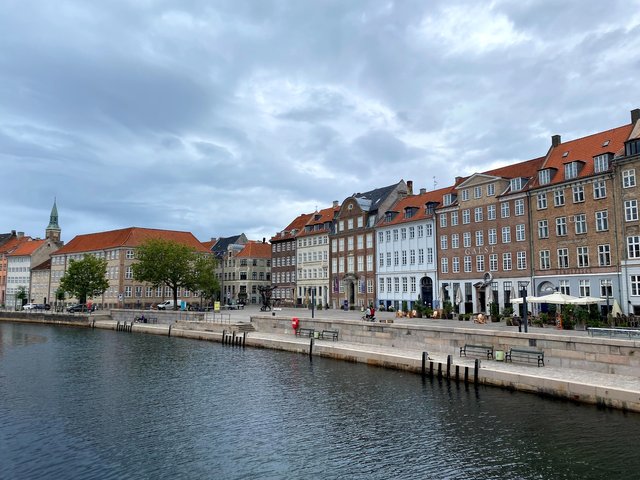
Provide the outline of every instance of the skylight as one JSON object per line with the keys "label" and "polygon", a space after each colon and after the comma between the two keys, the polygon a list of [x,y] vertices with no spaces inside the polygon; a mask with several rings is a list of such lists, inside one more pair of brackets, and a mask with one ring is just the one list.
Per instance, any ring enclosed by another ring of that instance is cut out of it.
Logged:
{"label": "skylight", "polygon": [[610,140],[605,140],[602,145],[604,147],[608,146],[610,142]]}
{"label": "skylight", "polygon": [[562,157],[565,158],[568,156],[569,152],[567,151],[563,153]]}

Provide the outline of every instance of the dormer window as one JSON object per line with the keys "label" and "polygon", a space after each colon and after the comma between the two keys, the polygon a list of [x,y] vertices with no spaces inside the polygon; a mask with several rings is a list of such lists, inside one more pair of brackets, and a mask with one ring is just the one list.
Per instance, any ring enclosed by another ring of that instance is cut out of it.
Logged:
{"label": "dormer window", "polygon": [[511,191],[518,191],[522,189],[524,185],[524,179],[522,178],[515,178],[510,180],[510,187]]}
{"label": "dormer window", "polygon": [[404,214],[405,218],[412,218],[418,210],[417,207],[407,207],[405,208],[405,212]]}
{"label": "dormer window", "polygon": [[571,162],[564,165],[565,180],[574,179],[572,178],[577,178],[578,174],[578,162]]}
{"label": "dormer window", "polygon": [[425,205],[425,210],[427,215],[433,215],[435,211],[436,205],[437,207],[437,202],[427,202]]}
{"label": "dormer window", "polygon": [[385,214],[385,221],[388,222],[392,221],[394,218],[397,212],[389,211],[388,210]]}
{"label": "dormer window", "polygon": [[448,206],[452,204],[453,202],[453,198],[452,194],[445,194],[443,197],[443,204],[444,206]]}
{"label": "dormer window", "polygon": [[594,157],[594,169],[595,173],[599,173],[604,172],[609,170],[609,162],[611,157],[611,153],[607,153]]}
{"label": "dormer window", "polygon": [[546,185],[550,183],[551,183],[551,170],[549,169],[545,169],[538,172],[538,178],[540,185]]}
{"label": "dormer window", "polygon": [[625,143],[625,155],[627,156],[631,156],[636,155],[640,153],[640,139],[635,139],[629,141]]}

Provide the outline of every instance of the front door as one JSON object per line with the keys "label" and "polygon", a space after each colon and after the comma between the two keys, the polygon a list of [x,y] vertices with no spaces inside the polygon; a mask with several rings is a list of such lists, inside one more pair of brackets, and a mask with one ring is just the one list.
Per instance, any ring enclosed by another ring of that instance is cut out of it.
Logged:
{"label": "front door", "polygon": [[421,294],[422,304],[427,306],[431,308],[433,307],[433,280],[429,277],[423,277],[421,280]]}

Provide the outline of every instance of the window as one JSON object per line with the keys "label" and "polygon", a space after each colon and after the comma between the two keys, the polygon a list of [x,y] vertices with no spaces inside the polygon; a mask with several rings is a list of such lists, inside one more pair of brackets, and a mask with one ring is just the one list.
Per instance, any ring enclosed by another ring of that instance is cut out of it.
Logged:
{"label": "window", "polygon": [[596,223],[596,231],[604,231],[608,230],[608,212],[609,211],[605,210],[603,211],[599,211],[595,213]]}
{"label": "window", "polygon": [[[427,263],[429,264],[433,264],[433,249],[434,248],[430,247],[428,248],[427,249]],[[420,254],[422,257],[422,248]]]}
{"label": "window", "polygon": [[580,246],[582,247],[577,247],[577,259],[578,267],[584,268],[585,267],[589,267],[589,257],[588,250],[589,250],[587,246]]}
{"label": "window", "polygon": [[406,240],[407,236],[407,229],[405,228],[401,228],[400,232],[401,234],[401,240]]}
{"label": "window", "polygon": [[575,178],[578,176],[578,162],[571,162],[564,165],[565,180],[567,180]]}
{"label": "window", "polygon": [[469,192],[467,189],[463,189],[461,193],[461,197],[462,201],[466,201],[469,200]]}
{"label": "window", "polygon": [[460,264],[459,257],[453,257],[452,260],[452,272],[455,273],[459,273],[460,271]]}
{"label": "window", "polygon": [[358,228],[362,228],[363,226],[363,216],[362,218],[361,216],[357,218],[357,226]]}
{"label": "window", "polygon": [[510,180],[510,189],[513,191],[517,191],[522,189],[524,185],[524,179],[522,178],[515,178]]}
{"label": "window", "polygon": [[564,194],[564,190],[558,190],[554,191],[554,205],[555,207],[562,206],[565,204]]}
{"label": "window", "polygon": [[424,249],[420,248],[419,250],[418,248],[418,264],[422,265],[423,263],[424,265]]}
{"label": "window", "polygon": [[640,258],[640,236],[628,236],[627,239],[627,248],[628,258]]}
{"label": "window", "polygon": [[464,256],[464,272],[466,272],[468,273],[472,271],[472,263],[471,256]]}
{"label": "window", "polygon": [[[640,296],[640,275],[631,275],[630,278],[631,295],[634,296]],[[612,296],[610,293],[608,296]]]}
{"label": "window", "polygon": [[575,215],[575,233],[578,234],[583,234],[587,233],[587,229],[586,214],[578,214],[580,215]]}
{"label": "window", "polygon": [[133,277],[132,267],[130,266],[128,266],[125,271],[125,279],[132,279]]}
{"label": "window", "polygon": [[471,247],[471,233],[469,232],[464,232],[463,235],[463,246],[464,248],[468,248]]}
{"label": "window", "polygon": [[[382,267],[384,266],[384,253],[379,253],[379,266]],[[333,268],[333,271],[335,271],[335,268]],[[332,260],[336,260],[335,258]]]}
{"label": "window", "polygon": [[448,273],[448,258],[444,257],[441,260],[441,272],[444,273]]}
{"label": "window", "polygon": [[481,230],[475,232],[475,242],[476,246],[483,246],[484,244],[484,232]]}
{"label": "window", "polygon": [[579,280],[579,296],[582,297],[590,296],[590,284],[589,280]]}
{"label": "window", "polygon": [[488,240],[490,245],[494,245],[497,244],[497,230],[496,228],[492,228],[488,230]]}
{"label": "window", "polygon": [[536,199],[537,197],[537,209],[539,210],[546,209],[547,207],[547,194],[545,193],[538,193]]}
{"label": "window", "polygon": [[443,197],[443,204],[444,206],[448,206],[452,204],[453,202],[453,195],[451,194],[445,194]]}
{"label": "window", "polygon": [[481,186],[478,186],[474,187],[474,198],[477,199],[481,198],[482,194],[482,188]]}
{"label": "window", "polygon": [[447,227],[447,219],[446,214],[440,214],[439,217],[440,223],[440,227]]}
{"label": "window", "polygon": [[561,248],[557,250],[558,264],[558,268],[569,268],[569,260],[568,249],[566,248]]}
{"label": "window", "polygon": [[457,226],[459,222],[459,216],[457,211],[454,211],[450,213],[451,219],[451,225],[453,226]]}
{"label": "window", "polygon": [[399,281],[399,277],[394,277],[394,291],[395,293],[399,293],[400,290],[399,289],[400,282]]}
{"label": "window", "polygon": [[417,228],[417,234],[418,238],[422,238],[424,235],[424,229],[422,225],[418,225]]}
{"label": "window", "polygon": [[484,255],[479,255],[477,256],[476,257],[476,272],[484,272],[485,270],[485,259]]}
{"label": "window", "polygon": [[510,243],[511,241],[511,228],[508,226],[504,227],[502,227],[502,243]]}
{"label": "window", "polygon": [[559,283],[559,292],[567,295],[570,295],[570,288],[569,281],[567,280],[560,280]]}
{"label": "window", "polygon": [[[433,234],[433,225],[432,223],[428,223],[425,227],[426,236],[430,238]],[[418,227],[419,234],[418,237],[422,237],[422,235],[420,233],[420,231],[421,227]]]}
{"label": "window", "polygon": [[134,251],[132,250],[127,250],[126,253],[126,259],[133,259],[134,257]]}
{"label": "window", "polygon": [[487,196],[491,196],[495,195],[495,184],[492,183],[487,185]]}
{"label": "window", "polygon": [[415,238],[415,227],[411,226],[410,228],[409,226],[409,238],[411,239]]}
{"label": "window", "polygon": [[543,238],[548,238],[549,234],[548,225],[548,220],[541,220],[539,221],[538,222],[538,236],[541,240]]}
{"label": "window", "polygon": [[625,155],[628,156],[636,155],[636,154],[640,153],[640,140],[638,139],[634,139],[625,143]]}
{"label": "window", "polygon": [[497,271],[498,269],[498,254],[490,254],[489,259],[489,265],[490,271]]}
{"label": "window", "polygon": [[603,245],[598,245],[598,266],[611,266],[610,244],[605,244]]}
{"label": "window", "polygon": [[413,265],[415,264],[416,257],[415,253],[415,249],[411,249],[410,252],[410,264]]}
{"label": "window", "polygon": [[548,169],[543,170],[539,171],[538,176],[539,182],[541,185],[545,185],[550,183],[551,179],[551,171]]}
{"label": "window", "polygon": [[391,252],[387,252],[386,255],[386,266],[389,267],[391,266]]}
{"label": "window", "polygon": [[624,202],[625,214],[625,221],[629,222],[630,221],[638,221],[638,211],[637,200],[629,200]]}
{"label": "window", "polygon": [[339,238],[338,241],[338,248],[340,252],[344,252],[345,251],[344,244],[344,238]]}
{"label": "window", "polygon": [[343,231],[344,229],[344,221],[342,220],[340,220],[338,225],[339,227],[339,231]]}
{"label": "window", "polygon": [[503,270],[506,271],[510,271],[512,268],[512,256],[510,252],[506,252],[508,253],[503,253]]}
{"label": "window", "polygon": [[347,228],[348,230],[352,230],[354,226],[354,223],[353,218],[349,218],[348,220],[347,218]]}
{"label": "window", "polygon": [[394,241],[398,241],[399,237],[398,233],[398,229],[394,229],[393,232],[393,239]]}
{"label": "window", "polygon": [[519,270],[523,270],[527,268],[526,255],[526,251],[518,251],[517,254],[517,269]]}
{"label": "window", "polygon": [[603,180],[599,180],[594,182],[593,187],[593,198],[595,199],[599,199],[606,198],[606,182]]}
{"label": "window", "polygon": [[387,287],[387,292],[389,292],[389,294],[392,290],[392,279],[393,278],[389,277],[386,279]]}
{"label": "window", "polygon": [[636,185],[636,180],[635,169],[629,169],[631,170],[626,170],[622,171],[622,180],[623,188],[628,188],[635,187]]}
{"label": "window", "polygon": [[541,250],[539,253],[540,268],[541,270],[545,270],[550,269],[550,251],[548,250]]}
{"label": "window", "polygon": [[[364,257],[361,255],[360,254],[357,258],[357,271],[361,272],[364,271]],[[403,256],[406,264],[406,252],[403,252]]]}
{"label": "window", "polygon": [[451,247],[455,249],[455,248],[459,248],[459,234],[452,234],[451,237]]}
{"label": "window", "polygon": [[470,211],[469,209],[465,209],[462,211],[463,223],[464,224],[469,224],[470,222]]}
{"label": "window", "polygon": [[440,242],[440,246],[442,250],[444,250],[448,249],[448,239],[447,235],[441,235]]}
{"label": "window", "polygon": [[373,248],[373,235],[372,233],[368,233],[366,236],[366,247],[369,248]]}
{"label": "window", "polygon": [[516,225],[516,241],[525,241],[525,225],[523,224],[520,224]]}
{"label": "window", "polygon": [[408,278],[406,277],[402,277],[402,291],[403,293],[407,293],[408,291]]}
{"label": "window", "polygon": [[556,235],[559,236],[566,236],[567,234],[567,224],[566,217],[560,217],[556,218]]}
{"label": "window", "polygon": [[584,202],[585,199],[584,194],[584,186],[580,185],[575,185],[572,187],[573,197],[573,203],[579,203]]}
{"label": "window", "polygon": [[495,220],[496,218],[496,205],[494,204],[487,206],[487,214],[488,220]]}
{"label": "window", "polygon": [[521,216],[525,214],[525,204],[524,199],[517,199],[519,200],[515,200],[515,206],[514,204],[515,214],[517,216]]}
{"label": "window", "polygon": [[384,284],[385,280],[384,278],[380,278],[379,289],[379,293],[384,293]]}
{"label": "window", "polygon": [[501,205],[501,218],[506,218],[510,216],[510,207],[508,202],[501,202],[500,207]]}
{"label": "window", "polygon": [[410,279],[411,285],[411,292],[416,292],[416,277],[411,277],[411,281]]}
{"label": "window", "polygon": [[609,170],[609,155],[608,153],[606,154],[599,155],[595,157],[594,158],[594,169],[595,173],[600,173]]}
{"label": "window", "polygon": [[474,211],[474,221],[477,222],[482,222],[483,220],[483,211],[482,207],[476,207]]}
{"label": "window", "polygon": [[399,264],[399,253],[400,252],[397,251],[393,252],[394,258],[394,266],[398,266]]}
{"label": "window", "polygon": [[353,251],[354,247],[354,238],[353,236],[349,236],[348,238],[347,236],[347,250],[349,251]]}

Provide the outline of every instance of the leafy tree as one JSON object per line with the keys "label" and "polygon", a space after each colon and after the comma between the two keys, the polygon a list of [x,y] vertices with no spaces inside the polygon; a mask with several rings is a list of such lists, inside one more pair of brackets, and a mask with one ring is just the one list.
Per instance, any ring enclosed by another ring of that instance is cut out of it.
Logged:
{"label": "leafy tree", "polygon": [[27,300],[28,294],[25,286],[18,286],[15,295],[16,300],[20,300],[19,305],[16,305],[16,307],[24,305],[26,298]]}
{"label": "leafy tree", "polygon": [[[103,294],[110,284],[106,278],[107,261],[104,259],[100,259],[92,255],[87,255],[81,260],[71,260],[68,270],[61,279],[59,289],[78,299],[79,303],[85,303],[88,297],[92,298]],[[56,292],[56,298],[58,298],[58,292]]]}
{"label": "leafy tree", "polygon": [[198,292],[201,298],[210,302],[220,294],[220,286],[215,272],[217,265],[217,261],[213,256],[207,255],[202,255],[197,257],[193,265],[193,289]]}
{"label": "leafy tree", "polygon": [[193,248],[183,244],[168,240],[160,239],[149,239],[138,247],[136,255],[137,262],[132,265],[133,276],[135,280],[149,283],[154,287],[167,286],[173,291],[174,310],[178,310],[177,299],[177,292],[178,288],[194,289],[194,281],[193,266],[197,258],[196,252]]}
{"label": "leafy tree", "polygon": [[64,302],[65,298],[65,292],[62,288],[58,288],[55,292],[56,308],[57,311],[59,309],[58,304],[60,304],[60,310],[62,307],[62,303]]}

